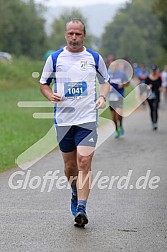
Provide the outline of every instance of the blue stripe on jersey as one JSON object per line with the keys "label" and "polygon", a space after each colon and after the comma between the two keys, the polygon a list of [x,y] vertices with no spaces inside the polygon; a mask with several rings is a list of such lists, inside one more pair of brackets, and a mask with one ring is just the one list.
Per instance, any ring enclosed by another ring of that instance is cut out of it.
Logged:
{"label": "blue stripe on jersey", "polygon": [[[50,85],[52,81],[53,77],[53,72],[57,72],[56,71],[56,67],[57,59],[59,55],[63,50],[63,48],[60,49],[53,53],[51,55],[53,63],[53,71],[51,74],[51,78],[50,76],[47,80],[47,84]],[[54,78],[54,82],[56,83],[56,78]]]}
{"label": "blue stripe on jersey", "polygon": [[[92,49],[86,48],[86,51],[90,53],[93,57],[94,59],[96,72],[101,75],[98,70],[99,66],[99,54],[97,52],[90,50]],[[97,94],[95,91],[95,96],[94,100],[95,102],[97,98]],[[98,119],[98,113],[96,110],[96,122]]]}
{"label": "blue stripe on jersey", "polygon": [[98,71],[99,63],[99,54],[96,52],[95,52],[88,48],[86,48],[86,52],[87,50],[93,57],[94,58],[96,71]]}
{"label": "blue stripe on jersey", "polygon": [[93,57],[95,62],[95,66],[97,74],[97,78],[98,78],[100,84],[103,84],[105,81],[105,79],[99,71],[98,69],[99,67],[99,54],[97,52],[90,50],[92,49],[86,48],[86,52],[87,50]]}
{"label": "blue stripe on jersey", "polygon": [[56,67],[57,59],[59,55],[63,50],[64,52],[64,49],[62,48],[53,53],[51,55],[53,63],[53,72],[56,72]]}
{"label": "blue stripe on jersey", "polygon": [[[52,54],[51,55],[53,63],[53,72],[56,72],[56,69],[57,59],[61,52],[62,52],[65,50],[62,48]],[[57,124],[56,119],[56,103],[54,106],[54,123]],[[57,87],[56,82],[56,78],[54,78],[55,87],[54,88],[56,93]]]}

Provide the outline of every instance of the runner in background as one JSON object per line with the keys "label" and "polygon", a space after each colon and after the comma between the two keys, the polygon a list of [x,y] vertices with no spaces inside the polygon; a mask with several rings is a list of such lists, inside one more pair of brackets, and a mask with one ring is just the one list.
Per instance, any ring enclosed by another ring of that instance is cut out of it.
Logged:
{"label": "runner in background", "polygon": [[[147,69],[144,64],[141,64],[140,68],[139,69],[136,74],[137,74],[137,77],[139,81],[139,93],[140,99],[144,100],[143,99],[143,96],[144,98],[146,92],[146,88],[145,81],[148,75],[149,75],[149,71]],[[145,109],[146,105],[146,101],[143,101],[142,105]]]}
{"label": "runner in background", "polygon": [[151,70],[149,75],[146,79],[145,82],[148,86],[149,93],[147,99],[150,110],[150,114],[152,125],[153,130],[157,130],[158,126],[158,113],[160,98],[160,94],[162,81],[159,73],[157,65],[153,64],[151,67]]}
{"label": "runner in background", "polygon": [[124,70],[124,64],[119,61],[116,60],[111,63],[108,70],[108,73],[110,77],[109,83],[110,81],[110,91],[108,97],[110,108],[112,120],[114,121],[115,127],[115,138],[119,138],[120,136],[124,135],[123,119],[122,114],[123,103],[124,95],[124,91],[125,85],[128,85],[128,78]]}

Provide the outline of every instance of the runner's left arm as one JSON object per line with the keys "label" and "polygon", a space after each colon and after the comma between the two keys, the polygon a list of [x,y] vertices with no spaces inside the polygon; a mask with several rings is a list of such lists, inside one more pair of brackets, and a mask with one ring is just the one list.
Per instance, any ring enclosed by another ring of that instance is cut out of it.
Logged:
{"label": "runner's left arm", "polygon": [[107,69],[105,64],[101,56],[99,54],[99,66],[97,70],[97,76],[99,83],[99,96],[96,102],[97,108],[105,108],[106,106],[106,99],[108,94],[110,90],[109,77]]}

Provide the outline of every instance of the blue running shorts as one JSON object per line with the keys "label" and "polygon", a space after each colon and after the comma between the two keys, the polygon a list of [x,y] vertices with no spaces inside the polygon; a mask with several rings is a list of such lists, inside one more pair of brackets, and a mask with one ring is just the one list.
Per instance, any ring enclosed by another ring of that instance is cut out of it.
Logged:
{"label": "blue running shorts", "polygon": [[79,124],[81,125],[65,126],[57,126],[56,124],[57,138],[59,145],[61,151],[67,153],[67,152],[71,152],[75,150],[77,146],[88,146],[95,147],[97,142],[97,123],[95,122],[88,122],[90,123]]}

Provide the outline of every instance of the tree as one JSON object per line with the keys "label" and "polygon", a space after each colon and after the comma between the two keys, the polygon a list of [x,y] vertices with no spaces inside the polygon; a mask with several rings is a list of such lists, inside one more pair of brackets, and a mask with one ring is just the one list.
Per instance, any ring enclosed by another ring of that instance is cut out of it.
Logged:
{"label": "tree", "polygon": [[40,16],[39,11],[36,7],[33,0],[29,0],[29,1],[25,3],[20,0],[1,0],[0,11],[0,50],[9,52],[18,56],[22,55],[26,55],[33,58],[38,58],[42,56],[46,48],[46,41],[44,29],[44,20]]}
{"label": "tree", "polygon": [[147,5],[144,0],[133,0],[128,3],[124,7],[119,10],[113,21],[108,23],[102,36],[102,45],[100,50],[102,54],[107,57],[107,55],[112,54],[117,58],[121,58],[128,57],[132,62],[136,62],[141,63],[143,62],[147,64],[154,61],[158,55],[160,47],[159,44],[159,38],[158,36],[160,28],[160,23],[156,15],[152,11],[152,6],[153,0],[147,0]]}
{"label": "tree", "polygon": [[155,14],[157,14],[160,21],[162,25],[161,29],[160,38],[160,42],[161,44],[167,53],[167,0],[156,0],[154,5],[153,7]]}

